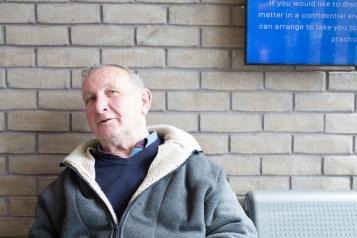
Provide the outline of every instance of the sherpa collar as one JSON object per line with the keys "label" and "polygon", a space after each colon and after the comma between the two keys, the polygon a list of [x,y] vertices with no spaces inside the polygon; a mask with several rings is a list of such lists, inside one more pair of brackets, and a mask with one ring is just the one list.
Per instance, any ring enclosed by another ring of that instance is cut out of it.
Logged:
{"label": "sherpa collar", "polygon": [[[184,131],[175,127],[166,125],[157,125],[148,127],[149,132],[155,131],[159,134],[157,135],[165,142],[159,146],[157,155],[150,166],[146,177],[132,197],[129,203],[130,203],[148,187],[182,165],[195,150],[200,151],[202,150],[196,140],[191,135]],[[95,160],[89,150],[99,143],[97,139],[94,139],[80,145],[62,161],[76,170],[98,194],[106,204],[110,211],[116,223],[117,223],[117,219],[110,203],[101,189],[95,180]]]}

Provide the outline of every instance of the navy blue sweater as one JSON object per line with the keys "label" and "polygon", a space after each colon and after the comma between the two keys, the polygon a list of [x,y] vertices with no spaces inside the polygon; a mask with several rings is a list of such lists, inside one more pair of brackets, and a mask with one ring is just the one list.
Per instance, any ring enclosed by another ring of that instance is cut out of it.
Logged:
{"label": "navy blue sweater", "polygon": [[122,216],[132,196],[146,176],[149,166],[157,154],[160,143],[160,139],[158,138],[143,150],[128,158],[122,158],[117,156],[113,156],[97,151],[90,151],[96,160],[95,164],[96,180],[99,185],[107,197],[113,207],[118,219]]}

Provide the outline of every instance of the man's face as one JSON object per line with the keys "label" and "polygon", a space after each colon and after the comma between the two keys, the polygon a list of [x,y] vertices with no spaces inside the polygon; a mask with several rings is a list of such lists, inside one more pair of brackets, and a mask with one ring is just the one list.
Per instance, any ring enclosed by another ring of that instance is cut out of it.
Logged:
{"label": "man's face", "polygon": [[83,84],[83,98],[85,105],[85,111],[89,125],[92,131],[101,142],[107,142],[114,141],[117,139],[130,138],[131,134],[136,132],[137,128],[142,128],[145,124],[145,113],[148,111],[143,102],[142,91],[139,87],[130,82],[129,75],[125,70],[115,67],[108,66],[96,69],[87,76]]}

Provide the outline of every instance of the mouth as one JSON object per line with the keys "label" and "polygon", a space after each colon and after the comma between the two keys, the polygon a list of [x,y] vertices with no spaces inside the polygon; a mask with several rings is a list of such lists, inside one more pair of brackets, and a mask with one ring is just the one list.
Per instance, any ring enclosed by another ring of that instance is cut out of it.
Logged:
{"label": "mouth", "polygon": [[112,120],[112,118],[109,118],[101,120],[98,122],[98,125],[105,123],[111,120]]}

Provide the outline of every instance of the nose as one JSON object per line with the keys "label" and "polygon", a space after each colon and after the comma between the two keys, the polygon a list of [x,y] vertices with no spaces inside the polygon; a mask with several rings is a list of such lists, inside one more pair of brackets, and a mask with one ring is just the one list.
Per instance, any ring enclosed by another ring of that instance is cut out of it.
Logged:
{"label": "nose", "polygon": [[102,113],[108,110],[108,103],[106,99],[102,97],[98,98],[97,99],[95,105],[96,112],[98,113]]}

